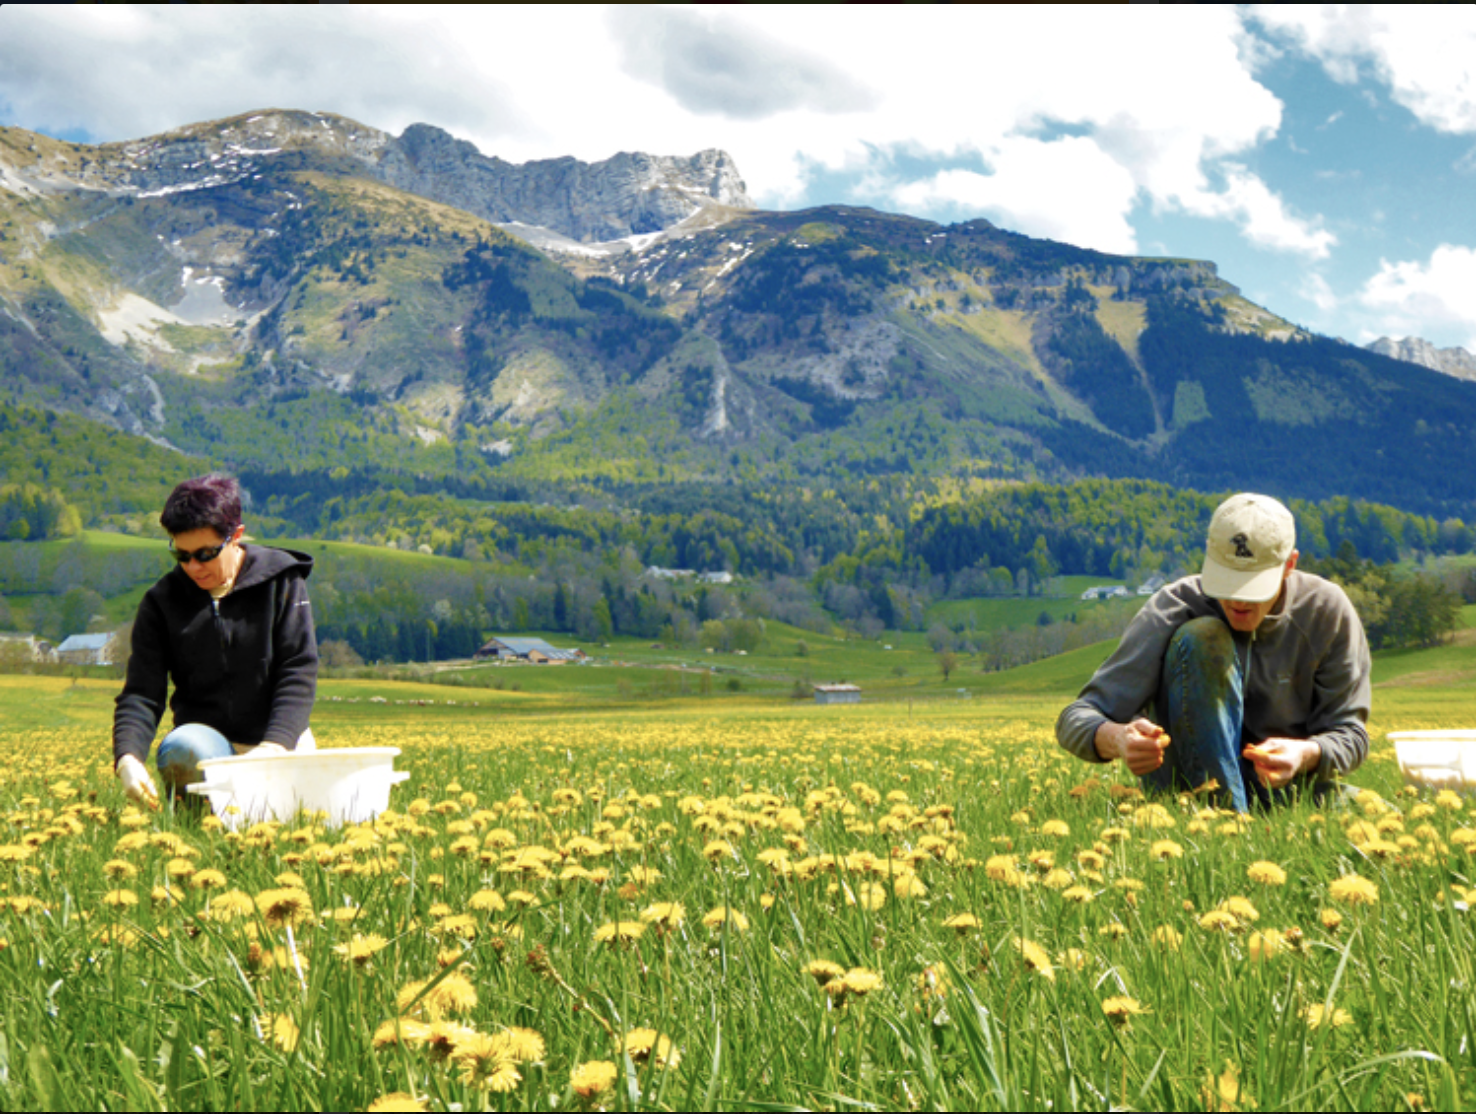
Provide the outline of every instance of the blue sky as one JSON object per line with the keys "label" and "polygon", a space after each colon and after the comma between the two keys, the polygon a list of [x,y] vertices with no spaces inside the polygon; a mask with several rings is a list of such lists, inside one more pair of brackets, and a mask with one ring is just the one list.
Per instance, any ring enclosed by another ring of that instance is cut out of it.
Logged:
{"label": "blue sky", "polygon": [[91,143],[134,138],[183,124],[268,107],[334,111],[395,134],[418,120],[438,125],[512,162],[571,154],[592,161],[625,149],[678,154],[719,146],[733,154],[757,203],[778,209],[845,201],[947,221],[983,216],[1011,229],[1116,252],[1208,258],[1251,299],[1306,327],[1360,343],[1385,334],[1476,347],[1476,8],[1151,6],[472,7],[0,6],[0,121]]}

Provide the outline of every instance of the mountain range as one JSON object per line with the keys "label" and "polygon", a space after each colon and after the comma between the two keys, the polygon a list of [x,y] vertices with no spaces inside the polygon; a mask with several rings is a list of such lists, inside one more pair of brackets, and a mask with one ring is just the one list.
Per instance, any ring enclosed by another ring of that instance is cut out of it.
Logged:
{"label": "mountain range", "polygon": [[271,110],[186,127],[137,141],[88,147],[13,128],[0,129],[0,400],[66,411],[258,474],[377,466],[448,478],[473,472],[588,482],[751,479],[816,483],[833,476],[924,475],[958,481],[1140,476],[1208,490],[1243,487],[1314,498],[1340,493],[1439,514],[1471,512],[1476,383],[1309,333],[1243,297],[1208,261],[1115,256],[1012,233],[983,220],[947,225],[850,206],[781,213],[755,210],[732,158],[713,150],[684,159],[625,153],[592,165],[565,158],[514,166],[422,123],[396,137],[333,114]]}

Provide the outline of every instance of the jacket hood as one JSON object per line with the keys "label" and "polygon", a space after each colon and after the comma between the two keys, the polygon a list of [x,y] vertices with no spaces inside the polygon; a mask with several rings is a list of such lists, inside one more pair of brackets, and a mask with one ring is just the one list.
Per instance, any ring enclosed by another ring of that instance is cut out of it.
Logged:
{"label": "jacket hood", "polygon": [[[243,564],[237,575],[232,591],[238,591],[270,580],[290,570],[297,570],[304,579],[310,574],[314,564],[312,557],[300,552],[263,546],[251,543],[241,543],[245,555]],[[173,572],[183,583],[196,590],[201,590],[181,567],[177,567]]]}

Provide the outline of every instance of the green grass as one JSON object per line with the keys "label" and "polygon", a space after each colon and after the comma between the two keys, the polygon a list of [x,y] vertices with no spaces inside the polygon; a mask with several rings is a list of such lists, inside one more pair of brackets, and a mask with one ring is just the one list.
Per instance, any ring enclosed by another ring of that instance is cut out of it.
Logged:
{"label": "green grass", "polygon": [[[396,745],[411,776],[376,829],[325,828],[307,819],[230,834],[171,810],[145,816],[125,808],[107,758],[115,678],[0,677],[0,1098],[6,1109],[361,1110],[385,1093],[411,1091],[431,1109],[1205,1109],[1205,1088],[1238,1079],[1238,1106],[1263,1110],[1375,1110],[1467,1108],[1476,1086],[1476,925],[1464,911],[1470,804],[1401,796],[1386,731],[1476,722],[1476,681],[1377,685],[1372,758],[1351,780],[1386,797],[1319,811],[1309,801],[1244,825],[1189,798],[1146,809],[1118,768],[1081,765],[1054,745],[1051,722],[1111,644],[971,682],[974,700],[819,707],[765,693],[612,696],[607,676],[656,676],[662,651],[628,640],[611,647],[630,667],[482,667],[480,677],[528,680],[522,691],[347,678],[324,679],[313,725],[323,746]],[[444,976],[441,992],[466,981],[446,1019],[491,1036],[512,1025],[537,1031],[543,1046],[505,1093],[483,1091],[432,1049],[371,1039],[415,993],[407,985]],[[807,640],[811,658],[861,677],[931,655],[915,634],[885,650],[770,625],[768,652],[737,660],[756,679]],[[665,1068],[620,1052],[622,1034],[643,1027],[667,1035],[676,1054]],[[1459,645],[1393,659],[1415,677],[1476,655]],[[590,1061],[611,1064],[614,1090],[584,1101],[570,1073]],[[1376,889],[1376,905],[1339,905],[1333,883],[1355,871]],[[1199,923],[1233,896],[1254,906],[1227,932]],[[851,973],[829,994],[806,968],[821,959]],[[1310,1028],[1304,1013],[1316,1005],[1346,1011],[1347,1025]],[[268,914],[282,900],[312,907],[290,930]],[[1114,1026],[1103,1005],[1121,996],[1143,1011]],[[599,939],[620,922],[646,925],[625,945]],[[1284,869],[1284,886],[1253,881],[1258,861]],[[723,905],[745,918],[709,929],[703,916]],[[226,916],[228,889],[252,898],[248,912]],[[357,967],[344,954],[356,938],[375,955]],[[1032,968],[1017,941],[1028,941],[1054,969]],[[220,870],[218,888],[191,883]]]}

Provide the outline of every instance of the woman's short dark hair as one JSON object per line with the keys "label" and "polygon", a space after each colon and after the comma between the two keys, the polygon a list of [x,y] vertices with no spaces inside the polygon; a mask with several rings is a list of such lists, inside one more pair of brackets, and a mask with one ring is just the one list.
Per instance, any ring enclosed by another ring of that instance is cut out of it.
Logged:
{"label": "woman's short dark hair", "polygon": [[239,485],[233,477],[217,472],[184,481],[175,487],[168,498],[160,517],[161,526],[173,537],[200,528],[212,528],[224,539],[229,538],[241,521],[241,502]]}

